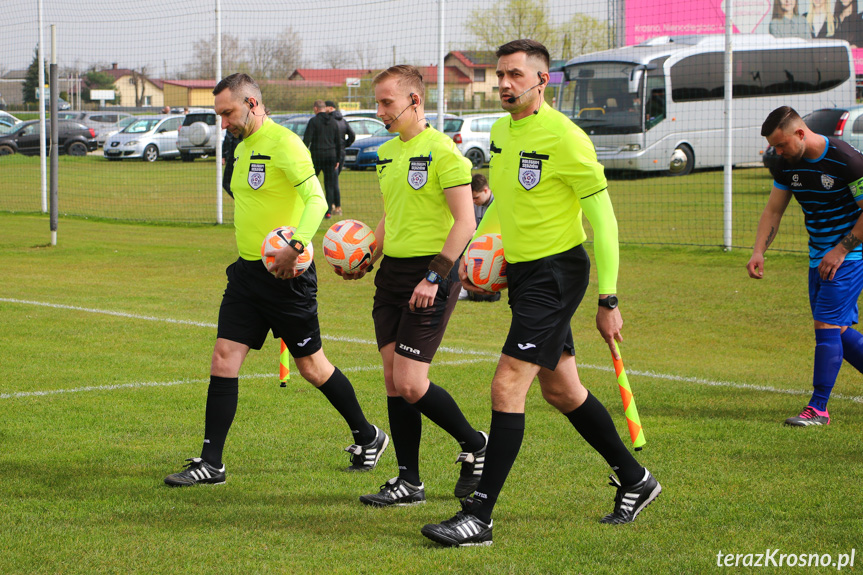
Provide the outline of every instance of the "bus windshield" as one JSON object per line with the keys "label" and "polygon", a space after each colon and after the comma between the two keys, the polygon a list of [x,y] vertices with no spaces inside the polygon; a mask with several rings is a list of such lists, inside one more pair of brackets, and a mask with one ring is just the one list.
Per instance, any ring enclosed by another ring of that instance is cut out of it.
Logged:
{"label": "bus windshield", "polygon": [[620,134],[644,132],[643,79],[643,69],[639,69],[635,64],[619,62],[593,62],[574,65],[567,68],[569,81],[564,83],[561,91],[559,109],[589,134]]}

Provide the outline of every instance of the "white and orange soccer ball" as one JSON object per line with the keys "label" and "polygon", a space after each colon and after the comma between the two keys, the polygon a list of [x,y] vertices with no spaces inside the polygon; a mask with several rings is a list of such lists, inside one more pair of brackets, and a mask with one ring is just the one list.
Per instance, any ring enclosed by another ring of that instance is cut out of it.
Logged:
{"label": "white and orange soccer ball", "polygon": [[351,273],[364,270],[368,267],[377,245],[377,241],[373,230],[367,225],[357,220],[348,219],[337,222],[330,227],[323,238],[323,246],[325,259],[338,271],[344,273]]}
{"label": "white and orange soccer ball", "polygon": [[[297,229],[292,226],[280,226],[269,233],[262,244],[261,251],[262,260],[269,272],[274,263],[274,256],[272,252],[287,246],[289,241]],[[297,277],[306,271],[312,263],[314,255],[313,245],[310,241],[305,247],[304,252],[298,256],[296,265],[297,273]]]}
{"label": "white and orange soccer ball", "polygon": [[500,234],[486,234],[480,236],[470,243],[465,256],[466,260],[467,276],[471,283],[487,291],[497,292],[508,288],[506,274],[507,263],[505,259],[502,239]]}

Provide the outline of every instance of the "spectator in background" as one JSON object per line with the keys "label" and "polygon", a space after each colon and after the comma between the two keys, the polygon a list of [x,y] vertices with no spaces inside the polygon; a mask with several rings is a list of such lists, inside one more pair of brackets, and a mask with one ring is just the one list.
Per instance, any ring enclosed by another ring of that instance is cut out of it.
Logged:
{"label": "spectator in background", "polygon": [[354,132],[339,110],[336,109],[336,104],[332,101],[325,101],[326,111],[331,115],[332,120],[337,124],[339,132],[339,140],[340,150],[334,183],[334,203],[331,207],[333,215],[342,215],[339,176],[344,166],[346,154],[346,148],[353,144],[356,137]]}
{"label": "spectator in background", "polygon": [[161,111],[162,114],[168,114],[170,113],[170,109],[167,105],[163,107]]}
{"label": "spectator in background", "polygon": [[486,211],[493,201],[494,197],[489,187],[487,178],[481,174],[475,174],[472,178],[471,185],[474,208],[474,212],[477,226],[478,226]]}
{"label": "spectator in background", "polygon": [[[472,195],[474,206],[474,213],[477,227],[479,225],[487,210],[494,200],[493,194],[489,187],[487,178],[481,174],[474,174],[471,183]],[[468,299],[474,301],[499,301],[501,298],[501,292],[496,292],[492,294],[487,294],[471,292],[462,287],[459,299]]]}
{"label": "spectator in background", "polygon": [[223,189],[233,198],[233,194],[230,187],[235,161],[235,150],[241,139],[234,136],[226,130],[226,134],[223,143],[223,154],[222,161],[224,168],[223,180],[222,185]]}
{"label": "spectator in background", "polygon": [[830,10],[829,4],[829,0],[811,0],[810,10],[806,15],[806,21],[812,38],[828,38],[834,36],[836,28],[836,23],[833,15]]}
{"label": "spectator in background", "polygon": [[810,29],[804,17],[799,14],[798,4],[798,0],[774,0],[772,20],[769,25],[769,30],[770,34],[776,37],[798,37],[806,39],[811,37]]}
{"label": "spectator in background", "polygon": [[834,10],[834,15],[836,26],[834,37],[848,42],[852,48],[856,48],[860,47],[863,40],[863,19],[858,12],[858,4],[857,0],[837,0]]}
{"label": "spectator in background", "polygon": [[332,217],[332,210],[335,205],[335,179],[337,174],[336,170],[340,155],[339,131],[336,123],[326,111],[326,103],[322,100],[315,100],[313,107],[315,116],[310,119],[303,138],[305,145],[310,149],[316,175],[323,171],[327,208],[325,216],[328,219]]}
{"label": "spectator in background", "polygon": [[184,107],[182,113],[185,115],[189,114],[189,110],[190,111],[188,107]]}

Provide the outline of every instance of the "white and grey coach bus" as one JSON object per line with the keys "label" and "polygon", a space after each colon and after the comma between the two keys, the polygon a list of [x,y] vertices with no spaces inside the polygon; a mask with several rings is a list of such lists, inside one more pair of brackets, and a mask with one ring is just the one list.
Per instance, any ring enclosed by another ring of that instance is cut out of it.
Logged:
{"label": "white and grey coach bus", "polygon": [[[640,44],[576,57],[566,63],[557,106],[589,135],[597,150],[598,159],[607,169],[649,171],[668,170],[673,153],[679,158],[684,154],[686,162],[680,173],[689,173],[693,167],[715,167],[724,165],[726,151],[724,133],[724,79],[725,38],[721,35],[657,37]],[[766,144],[760,133],[760,126],[770,111],[782,105],[791,105],[802,115],[818,108],[851,106],[855,97],[855,77],[853,60],[849,44],[838,40],[805,40],[794,38],[778,38],[765,34],[734,34],[732,42],[732,79],[733,165],[758,162]]]}

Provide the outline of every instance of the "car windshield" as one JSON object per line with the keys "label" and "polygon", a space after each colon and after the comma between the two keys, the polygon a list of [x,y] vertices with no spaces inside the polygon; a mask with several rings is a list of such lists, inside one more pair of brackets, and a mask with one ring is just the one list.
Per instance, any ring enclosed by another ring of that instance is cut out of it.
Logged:
{"label": "car windshield", "polygon": [[150,131],[159,123],[160,119],[158,118],[151,119],[140,119],[135,121],[123,129],[123,133],[137,134],[138,133],[145,133]]}
{"label": "car windshield", "polygon": [[131,124],[137,120],[137,118],[133,117],[123,117],[117,124],[117,126],[122,129],[123,128],[127,127]]}
{"label": "car windshield", "polygon": [[15,130],[15,126],[9,126],[2,124],[0,124],[0,135],[12,133]]}
{"label": "car windshield", "polygon": [[384,136],[389,134],[389,133],[385,126],[378,126],[378,128],[371,132],[371,136]]}

